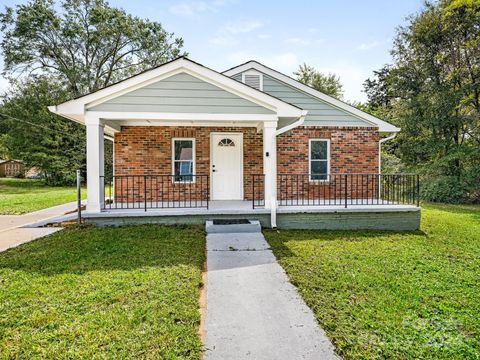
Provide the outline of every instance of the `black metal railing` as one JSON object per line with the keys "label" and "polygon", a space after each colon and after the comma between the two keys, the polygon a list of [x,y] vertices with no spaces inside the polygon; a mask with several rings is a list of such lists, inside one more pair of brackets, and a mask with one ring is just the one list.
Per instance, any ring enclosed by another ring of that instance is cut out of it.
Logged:
{"label": "black metal railing", "polygon": [[[340,206],[347,207],[353,205],[419,205],[419,176],[415,174],[278,174],[277,179],[277,200],[279,206]],[[264,205],[263,195],[257,191],[253,191],[253,208]],[[263,184],[253,181],[256,188],[263,188]]]}
{"label": "black metal railing", "polygon": [[264,174],[252,174],[251,176],[252,182],[251,180],[252,186],[252,208],[254,209],[260,207],[264,207],[265,205],[264,194]]}
{"label": "black metal railing", "polygon": [[209,175],[121,175],[107,178],[103,176],[99,178],[104,187],[103,209],[143,209],[147,212],[147,209],[180,208],[209,208],[210,187]]}

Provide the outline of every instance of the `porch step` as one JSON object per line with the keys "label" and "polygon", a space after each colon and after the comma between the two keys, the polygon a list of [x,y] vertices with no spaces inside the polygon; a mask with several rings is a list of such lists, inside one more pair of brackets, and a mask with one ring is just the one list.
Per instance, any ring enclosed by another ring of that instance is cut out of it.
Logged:
{"label": "porch step", "polygon": [[235,219],[215,219],[211,220],[207,220],[205,225],[205,229],[207,233],[257,233],[261,232],[261,226],[259,220]]}

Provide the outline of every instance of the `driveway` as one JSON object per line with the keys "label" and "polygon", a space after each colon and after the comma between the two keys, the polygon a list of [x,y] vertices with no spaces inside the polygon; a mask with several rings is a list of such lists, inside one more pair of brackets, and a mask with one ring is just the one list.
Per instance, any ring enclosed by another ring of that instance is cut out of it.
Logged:
{"label": "driveway", "polygon": [[331,343],[319,326],[312,312],[300,297],[284,271],[280,266],[261,233],[207,234],[207,267],[206,310],[204,344],[206,348],[204,356],[205,360],[228,359],[338,359]]}

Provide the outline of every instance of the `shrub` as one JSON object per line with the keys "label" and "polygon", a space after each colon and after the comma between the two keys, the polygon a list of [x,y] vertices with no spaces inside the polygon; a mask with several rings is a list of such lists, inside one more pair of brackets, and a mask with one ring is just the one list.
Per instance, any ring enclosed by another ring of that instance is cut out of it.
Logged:
{"label": "shrub", "polygon": [[440,176],[435,178],[425,179],[421,188],[421,199],[432,202],[457,203],[463,203],[468,201],[469,188],[465,181],[454,176]]}

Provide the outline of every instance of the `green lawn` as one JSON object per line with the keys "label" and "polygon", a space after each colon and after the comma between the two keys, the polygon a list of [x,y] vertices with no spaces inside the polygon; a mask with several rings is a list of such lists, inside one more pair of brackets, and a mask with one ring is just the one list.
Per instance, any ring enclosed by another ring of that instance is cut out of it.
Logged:
{"label": "green lawn", "polygon": [[415,359],[419,358],[438,359],[480,359],[480,206],[457,206],[425,205],[422,211],[422,228],[420,232],[411,233],[332,231],[266,231],[265,235],[281,264],[333,342],[339,354],[347,359],[378,359],[382,358]]}
{"label": "green lawn", "polygon": [[198,335],[199,319],[199,297],[202,267],[205,260],[205,245],[202,227],[167,227],[148,225],[133,227],[111,228],[76,228],[65,230],[0,254],[0,358],[49,359],[97,358],[140,359],[200,359],[202,345]]}
{"label": "green lawn", "polygon": [[[55,187],[47,186],[40,180],[21,179],[9,178],[0,178],[0,215],[15,215],[22,214],[77,200],[76,199],[76,191],[75,187]],[[82,197],[86,198],[86,191],[82,189]]]}

